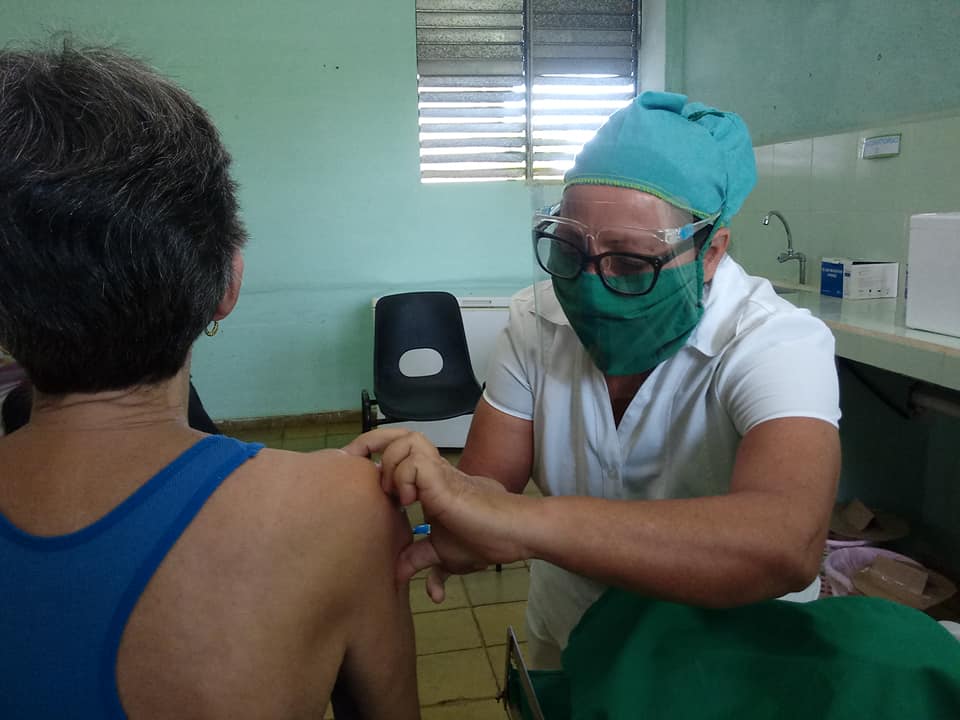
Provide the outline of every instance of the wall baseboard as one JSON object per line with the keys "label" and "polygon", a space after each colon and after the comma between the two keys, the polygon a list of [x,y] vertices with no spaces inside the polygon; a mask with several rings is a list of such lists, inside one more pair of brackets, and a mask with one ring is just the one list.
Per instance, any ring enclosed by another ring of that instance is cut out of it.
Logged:
{"label": "wall baseboard", "polygon": [[291,426],[314,425],[327,425],[345,423],[361,423],[361,412],[357,410],[343,410],[308,414],[246,418],[215,420],[216,424],[223,433],[228,434],[245,431],[268,430],[284,429]]}

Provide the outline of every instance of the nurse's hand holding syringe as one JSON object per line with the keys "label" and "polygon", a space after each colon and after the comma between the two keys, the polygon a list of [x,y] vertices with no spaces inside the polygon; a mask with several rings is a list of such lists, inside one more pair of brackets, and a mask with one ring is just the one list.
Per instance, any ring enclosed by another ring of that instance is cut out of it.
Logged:
{"label": "nurse's hand holding syringe", "polygon": [[406,582],[422,569],[433,568],[427,583],[430,596],[436,603],[443,600],[443,582],[450,573],[462,574],[484,569],[491,564],[512,562],[529,557],[519,533],[525,526],[520,517],[536,499],[507,492],[503,485],[492,479],[466,475],[443,459],[437,450],[422,434],[394,428],[374,430],[358,437],[342,450],[361,457],[381,452],[381,485],[385,492],[396,497],[404,507],[419,501],[430,529],[423,539],[410,545],[401,552],[397,564],[398,579]]}

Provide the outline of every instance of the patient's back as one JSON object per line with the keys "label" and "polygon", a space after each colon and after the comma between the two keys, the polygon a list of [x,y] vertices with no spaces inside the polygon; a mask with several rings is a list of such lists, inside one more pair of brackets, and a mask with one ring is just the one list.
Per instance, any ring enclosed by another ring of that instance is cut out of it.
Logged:
{"label": "patient's back", "polygon": [[[21,431],[0,441],[0,511],[16,530],[55,544],[65,536],[90,541],[93,528],[109,533],[124,525],[118,514],[135,519],[131,533],[116,535],[113,548],[99,550],[92,567],[100,568],[102,581],[93,573],[75,601],[57,600],[66,616],[76,615],[78,641],[89,629],[82,615],[121,573],[119,558],[134,556],[140,577],[118,580],[123,591],[111,622],[117,640],[111,651],[109,628],[91,641],[103,644],[100,700],[119,716],[162,718],[321,717],[338,676],[362,717],[417,717],[412,631],[405,587],[395,587],[392,568],[398,550],[409,540],[409,527],[380,490],[374,464],[336,451],[302,454],[252,447],[230,439],[181,434],[116,445],[96,440],[83,450],[71,440],[56,444]],[[70,683],[55,675],[79,669],[63,667],[71,619],[59,617],[67,629],[59,641],[35,632],[34,641],[48,645],[22,654],[59,659],[49,665],[31,694],[43,697],[54,716],[77,711]],[[42,602],[15,609],[22,616],[9,621],[28,627],[39,619]],[[179,467],[179,480],[162,480]],[[24,584],[41,593],[41,581]],[[163,495],[180,494],[172,505]],[[167,490],[179,481],[182,490]]]}

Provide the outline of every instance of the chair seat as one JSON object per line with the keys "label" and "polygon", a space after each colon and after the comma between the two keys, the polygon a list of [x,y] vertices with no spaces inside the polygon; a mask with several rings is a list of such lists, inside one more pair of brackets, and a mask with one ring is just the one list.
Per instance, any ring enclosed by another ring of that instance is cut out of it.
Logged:
{"label": "chair seat", "polygon": [[408,392],[395,395],[385,391],[377,391],[377,403],[382,413],[388,418],[418,421],[441,420],[472,413],[482,394],[481,388],[477,384],[474,388],[452,387],[431,387],[425,386],[410,388]]}

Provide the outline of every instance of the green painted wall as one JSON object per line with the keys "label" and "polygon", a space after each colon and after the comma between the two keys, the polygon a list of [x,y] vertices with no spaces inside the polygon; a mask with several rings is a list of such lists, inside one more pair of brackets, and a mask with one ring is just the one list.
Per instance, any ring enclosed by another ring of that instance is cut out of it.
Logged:
{"label": "green painted wall", "polygon": [[[919,0],[909,3],[874,0],[811,0],[795,3],[766,0],[685,0],[683,19],[685,46],[680,68],[672,68],[674,80],[692,97],[741,113],[752,131],[758,164],[759,184],[732,225],[732,252],[752,273],[796,281],[796,264],[778,266],[775,255],[785,246],[783,230],[775,221],[766,229],[759,220],[768,209],[781,209],[791,223],[795,247],[809,255],[808,283],[818,284],[819,257],[830,255],[907,261],[907,221],[911,213],[960,210],[960,71],[955,57],[960,29],[960,3],[955,0]],[[902,549],[931,557],[960,574],[960,421],[933,413],[905,420],[892,412],[846,370],[841,371],[842,438],[844,454],[840,496],[846,500],[854,496],[903,515],[920,528]],[[900,157],[861,161],[857,156],[861,137],[894,132],[903,133]],[[886,393],[903,404],[910,379],[863,366],[862,371]]]}
{"label": "green painted wall", "polygon": [[694,98],[735,109],[744,116],[758,145],[795,137],[819,135],[960,108],[960,74],[957,70],[956,51],[960,28],[960,4],[954,0],[917,0],[913,2],[893,2],[886,0],[805,0],[801,2],[780,2],[773,0],[685,0],[685,52],[682,75],[683,88]]}
{"label": "green painted wall", "polygon": [[99,0],[3,0],[0,4],[0,44],[43,39],[52,31],[69,30],[90,41],[116,43],[143,57],[180,82],[210,111],[233,155],[243,211],[252,238],[246,252],[247,269],[240,303],[215,338],[201,337],[194,354],[193,376],[214,418],[234,418],[358,408],[360,388],[371,384],[372,326],[370,298],[391,290],[429,286],[461,292],[497,290],[504,295],[530,282],[527,230],[531,208],[543,194],[522,184],[421,186],[418,171],[414,3],[389,0],[285,0],[276,3],[251,0]]}

